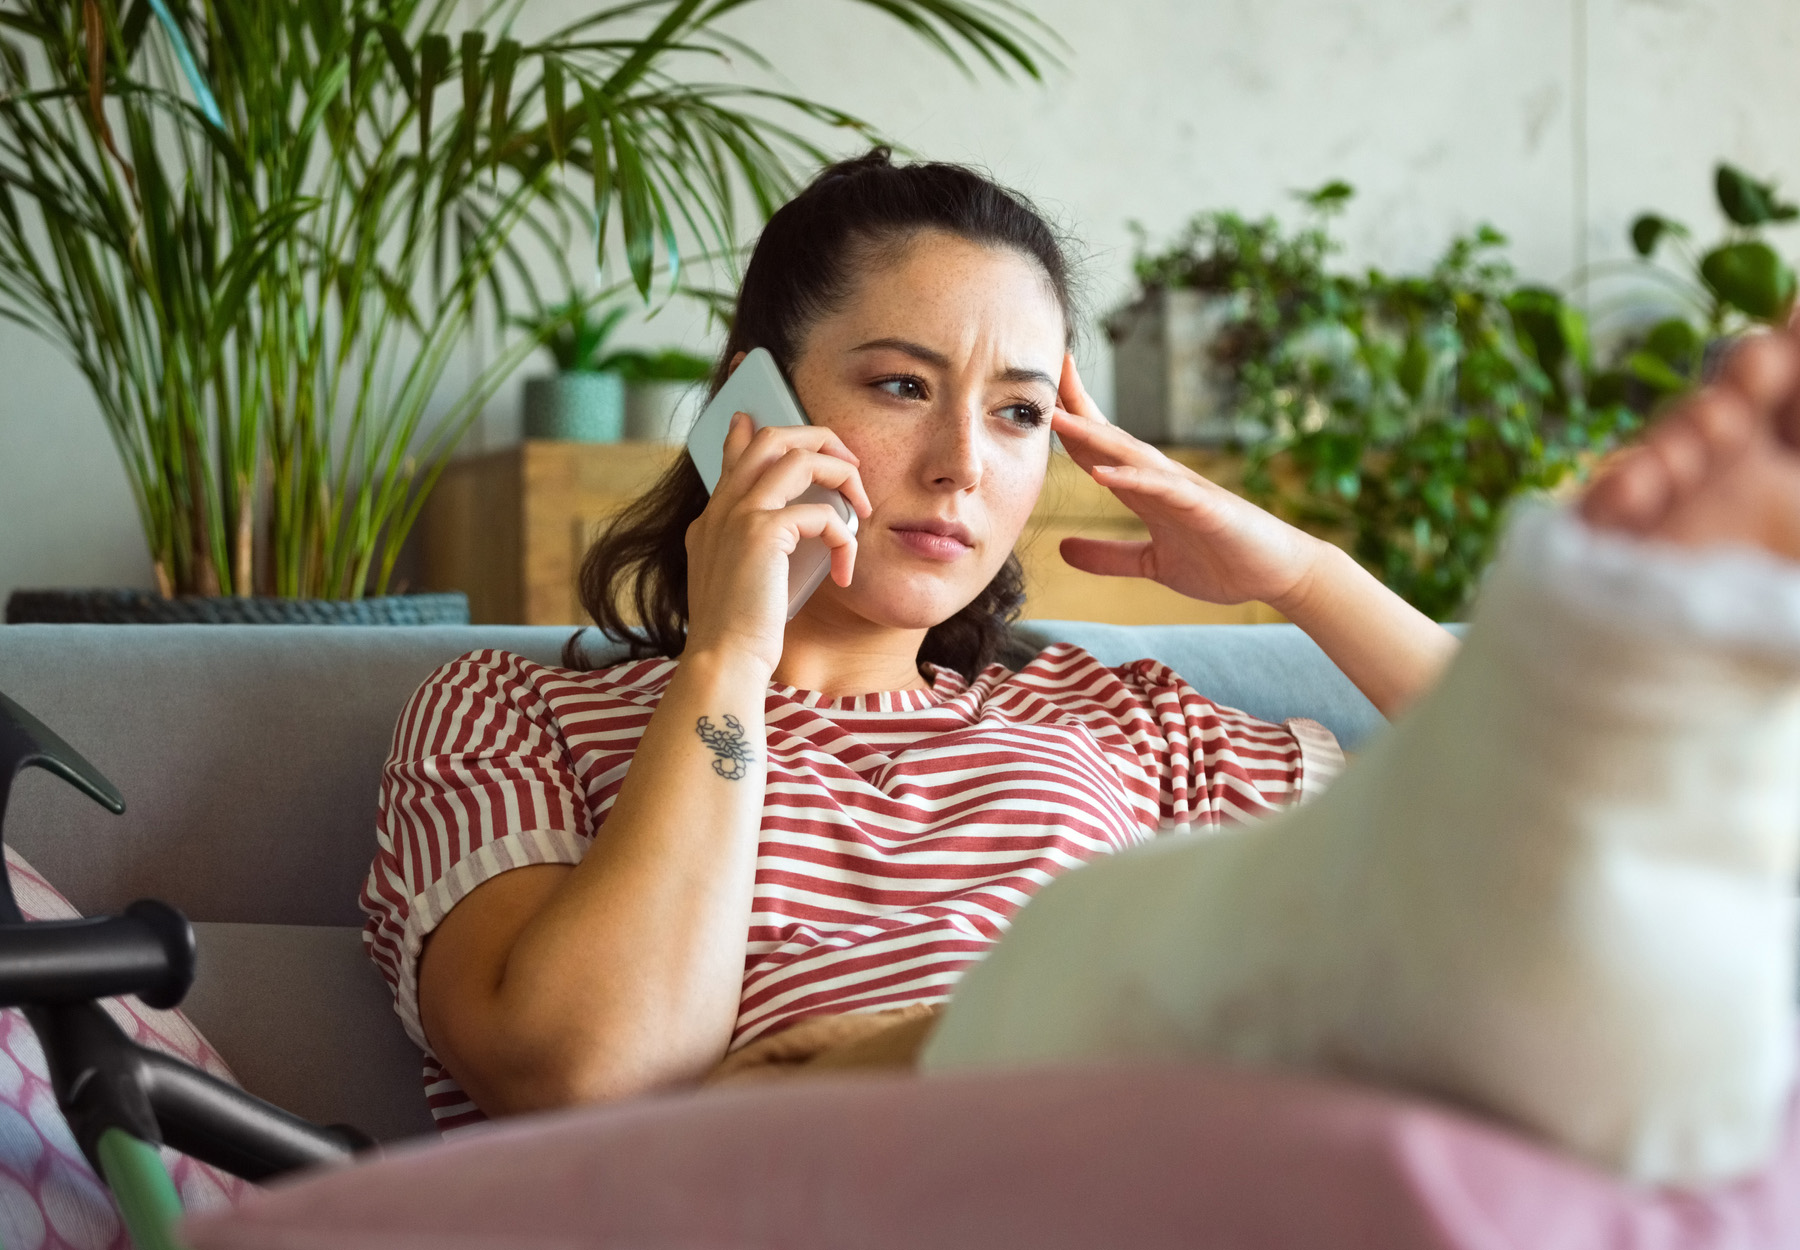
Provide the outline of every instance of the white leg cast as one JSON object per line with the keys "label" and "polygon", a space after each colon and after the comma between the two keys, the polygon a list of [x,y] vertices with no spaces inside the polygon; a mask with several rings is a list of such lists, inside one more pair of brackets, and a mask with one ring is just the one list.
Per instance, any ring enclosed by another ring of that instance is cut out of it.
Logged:
{"label": "white leg cast", "polygon": [[1691,552],[1596,534],[1565,512],[1524,517],[1493,574],[1465,648],[1438,688],[1315,803],[1249,830],[1167,840],[1072,872],[1037,896],[991,955],[965,978],[924,1058],[926,1069],[1081,1059],[1199,1055],[1341,1073],[1430,1092],[1494,1114],[1621,1174],[1645,1182],[1704,1183],[1750,1170],[1772,1149],[1793,1075],[1797,862],[1800,858],[1800,569],[1752,551]]}

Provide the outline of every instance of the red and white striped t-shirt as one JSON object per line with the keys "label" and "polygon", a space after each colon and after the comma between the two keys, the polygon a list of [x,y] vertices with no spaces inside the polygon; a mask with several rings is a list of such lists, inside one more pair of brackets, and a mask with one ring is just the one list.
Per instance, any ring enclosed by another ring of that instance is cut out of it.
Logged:
{"label": "red and white striped t-shirt", "polygon": [[[735,1047],[804,1018],[942,1001],[965,969],[994,943],[1018,907],[1060,871],[1174,828],[1203,829],[1262,815],[1314,793],[1341,768],[1342,756],[1330,731],[1307,719],[1272,725],[1206,700],[1165,665],[1147,659],[1111,669],[1077,646],[1055,645],[1016,673],[993,664],[971,684],[949,669],[933,669],[933,688],[834,698],[773,683],[766,698],[767,782]],[[422,942],[457,902],[485,880],[523,864],[577,863],[605,823],[639,740],[677,664],[667,659],[640,660],[589,673],[549,667],[490,649],[449,662],[424,681],[399,718],[380,796],[377,853],[364,889],[365,945],[394,990],[400,1019],[427,1055],[426,1093],[441,1129],[478,1121],[482,1115],[431,1055],[417,1013],[416,966]]]}

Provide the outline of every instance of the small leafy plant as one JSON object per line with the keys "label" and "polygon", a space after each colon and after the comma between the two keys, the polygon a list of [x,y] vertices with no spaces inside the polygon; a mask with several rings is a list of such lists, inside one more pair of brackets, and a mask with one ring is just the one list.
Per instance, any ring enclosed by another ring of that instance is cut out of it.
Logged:
{"label": "small leafy plant", "polygon": [[1684,224],[1653,212],[1637,217],[1629,231],[1633,248],[1643,263],[1657,262],[1659,255],[1673,252],[1681,264],[1674,272],[1659,264],[1654,270],[1677,299],[1676,309],[1641,333],[1618,369],[1603,379],[1610,393],[1626,399],[1636,393],[1651,404],[1689,390],[1700,382],[1709,346],[1757,325],[1784,325],[1793,310],[1796,296],[1796,271],[1764,239],[1766,229],[1800,219],[1800,207],[1782,199],[1772,183],[1761,182],[1726,162],[1716,167],[1714,185],[1717,203],[1728,224],[1725,237],[1703,252],[1692,246],[1692,233]]}
{"label": "small leafy plant", "polygon": [[632,310],[626,303],[607,304],[605,297],[571,297],[567,301],[541,309],[535,316],[515,319],[514,325],[535,337],[550,352],[560,373],[616,372],[629,382],[702,381],[711,374],[710,360],[676,348],[648,351],[634,349],[606,350],[616,330]]}
{"label": "small leafy plant", "polygon": [[1145,281],[1183,282],[1237,295],[1238,309],[1216,355],[1234,364],[1239,412],[1268,433],[1250,445],[1247,484],[1253,494],[1312,531],[1342,542],[1395,591],[1438,620],[1462,610],[1494,548],[1508,505],[1522,494],[1556,489],[1638,422],[1623,403],[1589,401],[1594,368],[1585,319],[1554,290],[1519,284],[1503,253],[1505,237],[1488,226],[1455,240],[1429,272],[1420,276],[1332,273],[1330,220],[1353,195],[1347,184],[1335,183],[1302,196],[1309,220],[1291,234],[1272,218],[1250,223],[1229,214],[1203,214],[1167,254],[1139,259]]}

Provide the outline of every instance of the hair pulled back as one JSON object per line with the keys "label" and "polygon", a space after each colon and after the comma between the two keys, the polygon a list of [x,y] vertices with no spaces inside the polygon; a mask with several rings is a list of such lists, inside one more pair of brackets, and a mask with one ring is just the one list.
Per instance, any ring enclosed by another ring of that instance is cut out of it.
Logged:
{"label": "hair pulled back", "polygon": [[[829,165],[800,193],[771,216],[756,245],[739,289],[730,331],[709,383],[709,395],[718,393],[737,354],[764,346],[790,376],[808,331],[839,308],[867,268],[884,262],[921,231],[939,230],[978,244],[1010,248],[1039,264],[1069,326],[1073,324],[1068,263],[1055,229],[1022,197],[965,166],[937,162],[895,165],[888,147],[877,147],[863,156]],[[683,453],[664,476],[619,514],[586,552],[578,577],[581,605],[608,637],[628,643],[632,657],[681,655],[688,623],[686,530],[708,505],[708,492],[690,457]],[[1023,573],[1016,556],[1011,555],[990,583],[968,606],[928,631],[917,658],[955,670],[970,679],[1002,653],[1024,600]],[[569,668],[587,667],[577,634],[563,650]]]}

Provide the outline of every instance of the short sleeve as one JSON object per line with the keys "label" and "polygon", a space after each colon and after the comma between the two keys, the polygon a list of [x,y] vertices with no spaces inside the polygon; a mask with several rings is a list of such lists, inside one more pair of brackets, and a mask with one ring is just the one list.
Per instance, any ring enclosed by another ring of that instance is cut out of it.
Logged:
{"label": "short sleeve", "polygon": [[418,688],[401,713],[383,772],[377,819],[377,852],[362,893],[366,948],[394,990],[397,1011],[414,1042],[428,1050],[417,1008],[417,960],[424,941],[455,904],[480,884],[513,868],[542,863],[579,864],[593,833],[592,818],[572,751],[539,685],[552,672],[505,651],[472,652],[439,668]]}
{"label": "short sleeve", "polygon": [[1142,659],[1114,670],[1156,728],[1141,741],[1154,757],[1145,762],[1155,768],[1159,784],[1160,817],[1165,827],[1208,827],[1254,819],[1316,796],[1343,770],[1344,756],[1334,734],[1316,721],[1295,717],[1276,725],[1211,701],[1162,663]]}

